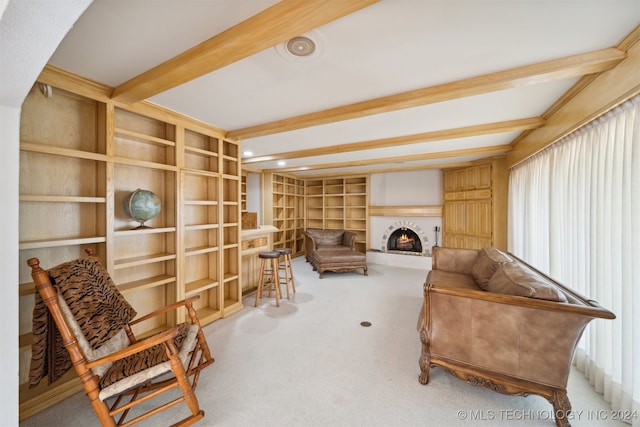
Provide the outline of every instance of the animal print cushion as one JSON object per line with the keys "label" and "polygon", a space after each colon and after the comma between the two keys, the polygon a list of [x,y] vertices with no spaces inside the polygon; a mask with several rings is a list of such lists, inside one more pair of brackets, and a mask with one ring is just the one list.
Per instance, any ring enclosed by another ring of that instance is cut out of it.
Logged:
{"label": "animal print cushion", "polygon": [[[66,303],[60,294],[58,294],[59,304],[67,322],[77,341],[87,361],[91,362],[126,347],[130,344],[129,340],[124,329],[122,329],[97,350],[94,350],[84,336],[80,327],[75,319]],[[91,368],[94,375],[101,376],[109,369],[112,363],[105,363]]]}
{"label": "animal print cushion", "polygon": [[69,307],[71,313],[76,320],[89,344],[94,349],[98,349],[106,342],[116,334],[130,321],[136,316],[136,312],[117,289],[107,272],[96,258],[88,257],[66,263],[49,270],[50,277]]}
{"label": "animal print cushion", "polygon": [[[124,378],[169,360],[165,348],[164,344],[159,344],[144,351],[114,362],[100,379],[100,386],[104,388]],[[182,345],[189,331],[190,323],[181,323],[179,327],[178,335],[173,339],[179,352],[182,347]]]}
{"label": "animal print cushion", "polygon": [[[65,263],[51,269],[49,275],[60,296],[64,299],[71,313],[76,319],[82,333],[93,350],[98,350],[122,330],[123,326],[135,317],[136,312],[122,296],[97,258],[87,257]],[[50,383],[56,380],[72,367],[69,355],[63,345],[60,334],[40,295],[36,293],[33,313],[32,346],[32,356],[29,377],[30,387],[36,386],[46,375]]]}

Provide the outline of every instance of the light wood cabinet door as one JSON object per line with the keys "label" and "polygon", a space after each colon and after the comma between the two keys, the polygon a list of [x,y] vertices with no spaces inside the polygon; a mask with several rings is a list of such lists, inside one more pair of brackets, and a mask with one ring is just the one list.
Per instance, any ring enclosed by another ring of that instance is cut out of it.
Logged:
{"label": "light wood cabinet door", "polygon": [[451,201],[445,201],[444,206],[444,211],[443,213],[444,217],[444,221],[443,228],[446,233],[454,233],[455,215],[454,207],[455,202]]}
{"label": "light wood cabinet door", "polygon": [[463,201],[453,201],[455,207],[454,210],[455,214],[454,231],[455,233],[464,234],[466,229],[466,203]]}
{"label": "light wood cabinet door", "polygon": [[466,202],[464,207],[465,213],[465,234],[469,235],[473,235],[477,234],[478,228],[479,217],[478,216],[478,201],[471,200]]}
{"label": "light wood cabinet door", "polygon": [[464,190],[471,190],[477,188],[478,182],[478,167],[469,167],[464,170],[465,182],[464,186]]}
{"label": "light wood cabinet door", "polygon": [[466,186],[466,173],[464,169],[460,169],[455,171],[456,177],[456,182],[455,191],[457,191],[464,190]]}
{"label": "light wood cabinet door", "polygon": [[465,201],[451,201],[445,203],[445,218],[444,224],[445,232],[450,233],[461,234],[465,234],[465,219],[466,215],[465,208]]}
{"label": "light wood cabinet door", "polygon": [[456,240],[455,239],[455,235],[451,234],[446,234],[444,238],[443,246],[446,247],[455,247]]}
{"label": "light wood cabinet door", "polygon": [[476,201],[477,211],[476,234],[479,236],[491,239],[492,233],[492,226],[493,222],[492,215],[492,200],[490,199]]}
{"label": "light wood cabinet door", "polygon": [[479,250],[481,248],[490,247],[494,246],[493,242],[491,238],[488,238],[478,237],[478,241],[477,242]]}
{"label": "light wood cabinet door", "polygon": [[491,168],[491,164],[487,164],[485,165],[481,165],[477,167],[477,177],[476,188],[478,189],[491,188],[491,174],[492,170]]}
{"label": "light wood cabinet door", "polygon": [[455,171],[445,171],[444,174],[444,189],[445,193],[448,192],[453,192],[457,190],[457,175]]}
{"label": "light wood cabinet door", "polygon": [[463,248],[468,249],[480,249],[478,237],[474,236],[472,236],[466,235],[468,236],[464,236],[464,244]]}

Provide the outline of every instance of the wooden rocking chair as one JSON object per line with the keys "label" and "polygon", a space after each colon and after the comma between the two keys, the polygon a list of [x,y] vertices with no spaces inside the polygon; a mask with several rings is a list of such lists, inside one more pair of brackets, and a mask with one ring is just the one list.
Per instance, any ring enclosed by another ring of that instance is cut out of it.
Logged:
{"label": "wooden rocking chair", "polygon": [[[41,268],[37,257],[28,260],[36,288],[46,308],[41,311],[48,320],[36,325],[36,311],[39,301],[37,297],[34,312],[34,341],[31,368],[32,386],[45,376],[44,371],[49,372],[49,381],[53,381],[73,366],[100,421],[103,426],[129,426],[182,402],[186,403],[191,414],[175,425],[190,425],[205,417],[194,392],[201,369],[214,362],[193,306],[197,296],[176,303],[134,320],[136,313],[116,288],[92,249],[87,249],[88,257],[66,263],[47,271]],[[190,321],[139,341],[134,336],[131,326],[180,308],[185,307]],[[178,397],[172,396],[160,405],[150,410],[138,408],[135,418],[126,420],[131,409],[142,403],[155,404],[151,399],[177,387],[182,392]],[[36,341],[46,342],[43,347],[55,347],[55,342],[62,343],[65,349],[36,348]],[[52,318],[59,332],[58,339],[52,338],[55,328],[46,326]],[[34,371],[40,372],[40,378]]]}

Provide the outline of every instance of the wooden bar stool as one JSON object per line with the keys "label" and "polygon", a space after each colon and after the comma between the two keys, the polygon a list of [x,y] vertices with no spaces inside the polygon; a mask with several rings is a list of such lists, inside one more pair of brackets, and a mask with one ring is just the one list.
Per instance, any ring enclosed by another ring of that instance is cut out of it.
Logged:
{"label": "wooden bar stool", "polygon": [[262,252],[258,254],[258,256],[261,262],[260,269],[260,275],[259,282],[256,294],[255,305],[257,307],[259,299],[263,297],[263,293],[264,287],[268,286],[269,293],[268,295],[270,298],[271,290],[275,289],[276,306],[279,307],[279,301],[281,297],[279,273],[279,260],[280,254],[275,251],[270,251],[268,252]]}
{"label": "wooden bar stool", "polygon": [[292,250],[289,248],[278,248],[273,250],[278,252],[282,258],[282,261],[279,262],[279,268],[285,273],[282,275],[280,275],[281,280],[284,279],[284,282],[280,282],[286,286],[287,298],[288,299],[290,298],[289,287],[289,283],[291,283],[291,286],[294,293],[296,292],[294,278],[292,268],[292,256],[291,258]]}

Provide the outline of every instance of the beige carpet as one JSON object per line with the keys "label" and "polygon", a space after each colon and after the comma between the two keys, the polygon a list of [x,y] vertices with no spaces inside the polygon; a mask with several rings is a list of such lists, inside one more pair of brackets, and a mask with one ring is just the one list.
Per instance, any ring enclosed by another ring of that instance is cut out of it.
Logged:
{"label": "beige carpet", "polygon": [[[431,370],[431,384],[424,386],[418,383],[420,343],[415,327],[422,298],[422,285],[427,271],[374,264],[369,266],[369,276],[365,277],[360,273],[328,273],[320,280],[303,258],[296,258],[293,263],[298,293],[276,309],[273,299],[264,298],[256,309],[253,297],[247,297],[243,311],[204,327],[217,362],[204,372],[197,390],[199,401],[206,414],[201,426],[427,426],[554,426],[551,404],[539,396],[522,397],[504,396],[489,390],[469,385],[438,368]],[[609,419],[609,407],[577,371],[572,371],[568,393],[575,411],[573,426],[627,426]],[[92,426],[98,424],[85,396],[80,393],[22,422],[20,426]],[[182,408],[171,409],[141,425],[151,426],[168,425],[187,415]],[[370,327],[360,326],[363,321],[372,322]]]}

